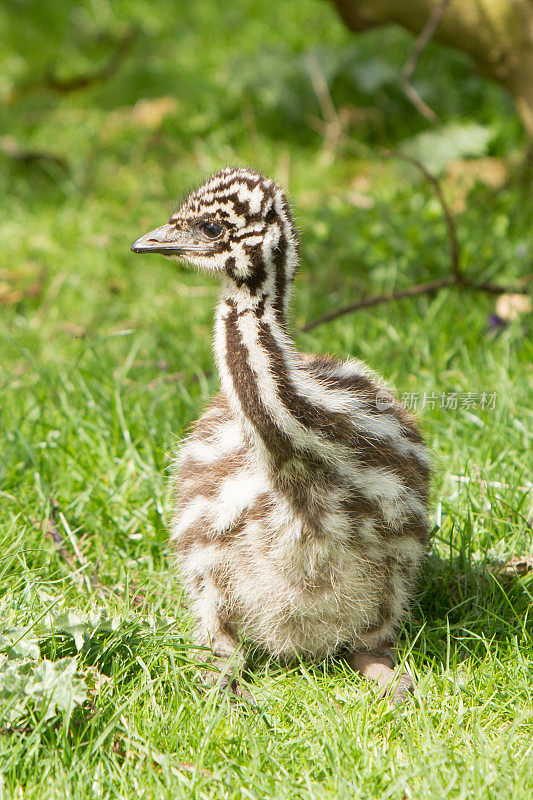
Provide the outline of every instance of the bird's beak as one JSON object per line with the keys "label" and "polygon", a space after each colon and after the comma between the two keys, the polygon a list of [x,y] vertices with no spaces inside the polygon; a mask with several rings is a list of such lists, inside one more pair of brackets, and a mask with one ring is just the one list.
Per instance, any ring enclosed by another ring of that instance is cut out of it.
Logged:
{"label": "bird's beak", "polygon": [[174,225],[166,224],[138,238],[131,246],[131,251],[138,253],[157,253],[169,256],[172,255],[183,255],[203,249],[194,240],[192,235],[186,231],[178,230]]}

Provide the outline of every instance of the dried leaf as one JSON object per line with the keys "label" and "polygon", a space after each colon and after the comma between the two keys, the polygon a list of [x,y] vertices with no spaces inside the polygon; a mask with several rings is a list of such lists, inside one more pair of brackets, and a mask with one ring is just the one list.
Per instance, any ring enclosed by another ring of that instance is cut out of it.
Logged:
{"label": "dried leaf", "polygon": [[101,132],[104,138],[113,137],[123,132],[124,126],[132,126],[149,130],[157,130],[165,118],[173,114],[178,107],[177,100],[169,95],[158,98],[148,99],[141,99],[133,106],[118,108],[109,113]]}
{"label": "dried leaf", "polygon": [[170,96],[164,96],[159,98],[139,100],[135,105],[132,111],[132,121],[139,126],[152,130],[157,129],[165,118],[173,113],[177,107],[177,103],[175,98]]}
{"label": "dried leaf", "polygon": [[483,156],[489,143],[493,136],[493,131],[487,126],[483,126],[476,123],[452,123],[421,133],[402,143],[401,152],[422,162],[428,171],[435,176],[440,175],[452,162],[465,157]]}
{"label": "dried leaf", "polygon": [[374,199],[369,195],[355,190],[350,192],[346,195],[346,199],[354,206],[357,208],[365,209],[369,209],[374,207],[375,203]]}
{"label": "dried leaf", "polygon": [[524,314],[531,313],[532,309],[532,302],[529,296],[521,294],[502,294],[498,299],[496,305],[496,311],[498,316],[504,320],[509,321],[515,321],[520,315]]}
{"label": "dried leaf", "polygon": [[509,559],[505,564],[501,565],[495,573],[497,576],[503,579],[508,579],[525,575],[533,571],[533,554],[522,556],[515,556]]}
{"label": "dried leaf", "polygon": [[449,164],[446,173],[444,185],[451,196],[450,203],[453,212],[462,213],[466,208],[466,201],[469,191],[479,182],[494,190],[504,187],[508,177],[508,166],[504,159],[491,157],[472,159],[459,159]]}
{"label": "dried leaf", "polygon": [[[15,304],[26,298],[36,296],[42,291],[46,275],[44,270],[39,267],[35,262],[27,262],[16,271],[1,270],[0,275],[0,305],[8,305]],[[33,278],[33,282],[27,283],[30,278]]]}

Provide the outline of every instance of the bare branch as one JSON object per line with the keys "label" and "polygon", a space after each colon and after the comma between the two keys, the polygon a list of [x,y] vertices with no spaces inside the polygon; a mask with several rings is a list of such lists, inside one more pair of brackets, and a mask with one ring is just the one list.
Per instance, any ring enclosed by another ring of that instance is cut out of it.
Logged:
{"label": "bare branch", "polygon": [[383,156],[389,158],[397,158],[412,164],[421,172],[434,189],[442,209],[447,228],[450,251],[451,266],[451,270],[455,280],[458,285],[464,285],[466,281],[462,273],[460,265],[460,252],[455,221],[450,209],[445,199],[439,180],[432,174],[427,169],[422,162],[408,155],[400,152],[385,149],[381,151]]}
{"label": "bare branch", "polygon": [[345,133],[346,121],[341,119],[338,115],[330,93],[325,76],[314,53],[309,53],[306,59],[307,66],[312,86],[318,101],[323,120],[311,121],[311,125],[317,129],[323,135],[324,143],[321,158],[322,163],[331,163],[334,159],[337,148]]}
{"label": "bare branch", "polygon": [[66,93],[85,88],[95,83],[106,80],[113,76],[117,71],[121,63],[129,51],[132,44],[138,32],[134,28],[130,28],[120,39],[115,49],[107,61],[103,66],[91,73],[87,73],[76,76],[72,78],[62,79],[54,74],[53,68],[48,71],[45,81],[45,85],[49,88],[62,93]]}
{"label": "bare branch", "polygon": [[480,283],[467,283],[466,288],[487,292],[487,293],[496,295],[509,294],[521,294],[525,295],[529,293],[526,287],[522,285],[514,286],[503,286],[489,282],[482,282]]}
{"label": "bare branch", "polygon": [[23,147],[11,136],[5,136],[0,139],[0,151],[8,158],[30,164],[36,163],[38,164],[49,163],[57,167],[66,172],[71,171],[68,162],[62,157],[50,152],[39,150],[31,150]]}
{"label": "bare branch", "polygon": [[389,158],[395,157],[407,161],[416,167],[433,187],[442,209],[447,228],[450,251],[450,274],[443,278],[428,282],[414,285],[392,293],[372,296],[334,310],[306,324],[301,328],[301,332],[307,332],[322,324],[332,321],[346,314],[376,305],[406,298],[431,294],[445,287],[452,286],[473,291],[480,291],[495,295],[508,294],[527,294],[527,288],[524,284],[513,287],[507,287],[489,282],[483,282],[477,283],[466,277],[462,271],[460,264],[460,251],[454,218],[444,196],[439,180],[427,170],[425,166],[418,160],[405,154],[388,150],[382,150],[383,156]]}
{"label": "bare branch", "polygon": [[[324,323],[332,321],[343,315],[365,308],[384,303],[411,297],[431,294],[445,287],[458,285],[452,276],[422,284],[418,284],[390,294],[375,295],[353,304],[342,307],[310,322],[300,328],[300,332],[307,332]],[[486,292],[490,294],[527,294],[527,290],[523,287],[505,287],[490,283],[477,283],[466,282],[459,287],[471,291]]]}
{"label": "bare branch", "polygon": [[404,67],[402,74],[402,87],[406,95],[417,109],[429,122],[437,122],[437,117],[435,113],[424,101],[414,87],[411,81],[420,56],[435,33],[449,4],[450,0],[441,0],[429,16],[426,24],[415,41],[415,44],[410,56]]}
{"label": "bare branch", "polygon": [[365,308],[392,301],[420,295],[429,294],[454,283],[452,276],[430,282],[415,285],[399,291],[388,294],[384,294],[372,296],[352,304],[339,308],[319,318],[308,323],[301,328],[301,332],[307,332],[324,323],[329,322],[343,315]]}

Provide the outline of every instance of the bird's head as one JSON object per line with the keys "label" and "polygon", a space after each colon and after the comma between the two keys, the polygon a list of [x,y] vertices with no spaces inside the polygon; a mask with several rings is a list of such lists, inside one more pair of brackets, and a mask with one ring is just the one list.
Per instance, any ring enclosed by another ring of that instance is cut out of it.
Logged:
{"label": "bird's head", "polygon": [[240,286],[246,285],[256,293],[262,286],[265,291],[273,290],[277,272],[277,281],[290,282],[297,260],[297,238],[284,192],[272,181],[251,170],[236,168],[226,168],[208,179],[200,188],[190,194],[166,224],[142,236],[133,243],[131,250],[137,253],[158,253],[190,264],[209,272],[225,273]]}

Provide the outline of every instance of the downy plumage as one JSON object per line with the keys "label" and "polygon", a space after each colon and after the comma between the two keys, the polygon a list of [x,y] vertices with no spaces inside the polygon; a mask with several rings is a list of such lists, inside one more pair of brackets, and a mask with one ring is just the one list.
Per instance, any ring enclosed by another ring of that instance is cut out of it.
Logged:
{"label": "downy plumage", "polygon": [[191,194],[166,224],[135,241],[132,251],[161,253],[222,277],[222,292],[216,312],[214,350],[222,388],[181,445],[175,475],[175,506],[170,535],[197,620],[197,641],[210,647],[235,691],[241,688],[228,671],[237,657],[240,637],[280,658],[298,655],[319,658],[342,652],[356,671],[374,679],[398,701],[412,685],[407,674],[394,681],[392,653],[398,626],[408,607],[419,565],[428,547],[427,513],[429,458],[417,425],[376,374],[359,361],[299,354],[288,331],[286,309],[298,260],[298,239],[285,195],[275,183],[248,169],[224,169]]}

